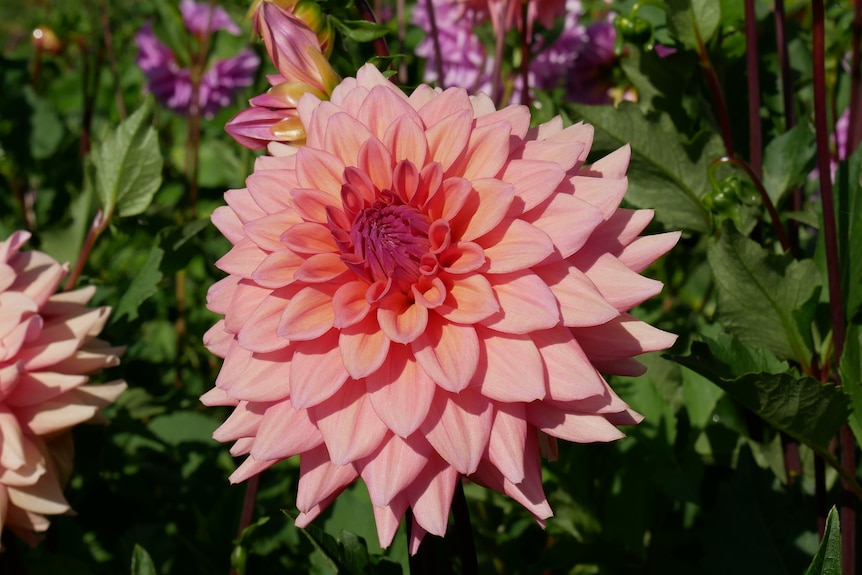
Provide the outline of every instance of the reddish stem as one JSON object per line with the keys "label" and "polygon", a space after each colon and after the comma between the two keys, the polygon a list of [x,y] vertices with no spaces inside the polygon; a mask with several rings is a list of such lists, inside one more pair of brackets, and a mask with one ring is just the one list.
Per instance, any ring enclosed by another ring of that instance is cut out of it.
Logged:
{"label": "reddish stem", "polygon": [[[248,479],[246,486],[246,491],[243,502],[243,506],[240,517],[237,533],[238,542],[246,528],[250,526],[253,518],[260,477],[260,473]],[[236,569],[232,567],[230,571],[230,575],[237,575]]]}
{"label": "reddish stem", "polygon": [[[362,18],[368,22],[377,23],[377,20],[372,9],[371,9],[366,0],[357,0],[355,5],[359,8]],[[377,38],[373,43],[377,56],[385,58],[390,55],[387,44],[384,38]]]}
{"label": "reddish stem", "polygon": [[436,19],[436,13],[433,0],[426,0],[425,5],[428,16],[430,31],[435,58],[435,65],[437,76],[437,84],[441,89],[445,89],[443,59],[442,50],[439,35],[439,31]]}
{"label": "reddish stem", "polygon": [[731,134],[729,116],[726,104],[721,89],[719,79],[710,59],[705,46],[700,36],[699,32],[695,29],[698,55],[700,65],[703,70],[708,87],[713,98],[718,122],[724,144],[727,152],[730,157],[735,157],[735,153]]}
{"label": "reddish stem", "polygon": [[761,102],[760,95],[757,38],[757,22],[754,7],[754,0],[745,0],[746,52],[748,98],[749,112],[748,116],[749,120],[750,150],[749,155],[750,159],[749,164],[758,178],[762,178],[762,137],[760,115],[760,106]]}
{"label": "reddish stem", "polygon": [[109,217],[103,217],[103,213],[100,209],[96,214],[94,218],[75,265],[65,283],[63,289],[65,291],[70,291],[75,288],[88,258],[97,238],[107,227],[109,221]]}
{"label": "reddish stem", "polygon": [[[826,252],[830,315],[833,344],[832,364],[833,368],[833,379],[840,385],[839,367],[845,341],[845,328],[844,309],[841,291],[841,280],[834,199],[832,183],[827,122],[827,109],[825,53],[824,6],[822,0],[812,0],[812,34],[814,109],[818,165],[820,181],[823,218],[823,236]],[[855,573],[855,499],[848,491],[848,483],[842,482],[841,516],[842,528],[842,572],[847,575]],[[852,435],[842,429],[841,463],[846,472],[855,473],[855,446],[852,442]]]}

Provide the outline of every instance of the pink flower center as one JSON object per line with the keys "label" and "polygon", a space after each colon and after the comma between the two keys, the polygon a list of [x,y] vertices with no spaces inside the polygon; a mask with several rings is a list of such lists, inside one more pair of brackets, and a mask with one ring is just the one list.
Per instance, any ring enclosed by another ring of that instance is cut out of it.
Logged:
{"label": "pink flower center", "polygon": [[[370,206],[359,211],[353,220],[350,236],[353,246],[353,254],[365,262],[366,268],[373,282],[392,280],[392,285],[403,288],[417,281],[420,275],[420,259],[428,252],[430,245],[428,235],[430,224],[427,217],[414,207],[402,204],[390,204],[378,199]],[[381,194],[384,198],[389,194]]]}

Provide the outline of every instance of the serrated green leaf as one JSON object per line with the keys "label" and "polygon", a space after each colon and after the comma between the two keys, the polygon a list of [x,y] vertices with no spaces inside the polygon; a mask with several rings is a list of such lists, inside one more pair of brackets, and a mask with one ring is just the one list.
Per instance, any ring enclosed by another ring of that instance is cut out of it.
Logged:
{"label": "serrated green leaf", "polygon": [[841,358],[840,367],[841,382],[851,399],[853,410],[848,422],[858,443],[862,445],[862,330],[859,325],[853,324],[848,328],[844,352]]}
{"label": "serrated green leaf", "polygon": [[114,312],[112,322],[118,321],[125,316],[131,321],[138,317],[138,309],[143,302],[158,291],[158,283],[164,278],[160,268],[164,252],[159,244],[153,244],[144,264],[124,293]]}
{"label": "serrated green leaf", "polygon": [[709,189],[707,166],[715,158],[724,155],[723,147],[716,135],[706,135],[687,147],[682,144],[675,127],[669,116],[662,114],[651,114],[649,118],[643,115],[635,103],[624,102],[617,108],[610,106],[591,106],[574,104],[569,107],[575,114],[605,133],[619,145],[630,144],[633,152],[632,161],[628,170],[629,186],[626,199],[637,207],[656,209],[656,218],[670,228],[682,228],[706,233],[712,228],[710,215],[701,204],[700,199]]}
{"label": "serrated green leaf", "polygon": [[371,22],[364,20],[342,20],[335,18],[331,18],[342,34],[346,37],[357,42],[369,42],[385,36],[389,33],[389,28],[384,25]]}
{"label": "serrated green leaf", "polygon": [[826,520],[826,524],[822,540],[817,552],[812,562],[805,575],[841,575],[842,571],[841,566],[841,547],[840,524],[839,515],[834,505],[830,510]]}
{"label": "serrated green leaf", "polygon": [[706,44],[715,32],[721,20],[721,4],[714,0],[667,0],[668,16],[668,26],[672,35],[684,44],[686,48],[696,50],[699,43]]}
{"label": "serrated green leaf", "polygon": [[132,555],[131,562],[131,575],[158,575],[154,564],[148,552],[139,544],[135,544]]}
{"label": "serrated green leaf", "polygon": [[797,378],[787,373],[750,373],[738,375],[736,367],[716,357],[707,343],[693,342],[690,356],[671,358],[684,366],[702,375],[726,391],[730,396],[777,429],[815,448],[825,451],[834,435],[847,420],[850,410],[850,400],[843,390],[831,384],[823,384],[809,377]]}
{"label": "serrated green leaf", "polygon": [[773,203],[777,204],[785,193],[803,184],[806,180],[813,167],[816,149],[814,134],[813,130],[808,122],[803,122],[770,141],[765,148],[763,162],[763,183]]}
{"label": "serrated green leaf", "polygon": [[728,332],[735,335],[743,342],[767,349],[784,359],[794,359],[802,365],[808,365],[811,353],[799,331],[793,312],[804,305],[821,283],[816,265],[810,260],[794,261],[789,255],[783,256],[769,253],[753,241],[739,234],[730,222],[724,222],[720,241],[712,243],[707,249],[707,258],[714,275],[718,294],[718,319]]}
{"label": "serrated green leaf", "polygon": [[96,188],[99,199],[106,214],[112,214],[116,211],[122,217],[132,216],[142,213],[150,204],[161,183],[163,162],[156,133],[149,121],[152,109],[152,101],[148,99],[144,104],[109,134],[103,142],[93,148],[91,156],[96,173]]}

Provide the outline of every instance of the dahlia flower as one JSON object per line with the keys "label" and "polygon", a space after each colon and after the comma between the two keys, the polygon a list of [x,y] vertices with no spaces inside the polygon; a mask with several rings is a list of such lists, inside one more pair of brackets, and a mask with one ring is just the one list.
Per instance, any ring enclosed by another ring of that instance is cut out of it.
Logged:
{"label": "dahlia flower", "polygon": [[268,53],[279,74],[267,76],[272,88],[266,92],[249,100],[252,107],[242,111],[229,121],[225,129],[239,144],[251,149],[265,149],[270,142],[301,142],[305,137],[305,132],[295,108],[302,94],[309,93],[324,99],[339,81],[339,77],[328,63],[318,36],[300,19],[288,10],[280,8],[272,2],[264,1],[257,7],[255,25],[263,39]]}
{"label": "dahlia flower", "polygon": [[471,97],[460,87],[439,91],[422,84],[408,98],[370,65],[336,87],[329,102],[305,95],[297,109],[307,133],[307,144],[288,157],[260,157],[245,189],[229,190],[211,219],[234,246],[216,265],[229,275],[210,287],[207,307],[224,317],[204,335],[206,347],[225,360],[213,389],[201,398],[206,405],[235,406],[231,415],[213,434],[218,441],[234,441],[231,454],[248,456],[229,479],[240,482],[287,458],[300,455],[297,525],[304,526],[324,510],[345,487],[361,477],[369,491],[381,546],[388,546],[407,507],[413,510],[412,548],[414,552],[425,533],[444,534],[454,488],[463,477],[513,497],[543,523],[552,513],[542,489],[539,452],[558,438],[578,442],[610,441],[624,436],[615,425],[637,423],[640,418],[611,389],[599,373],[639,374],[643,368],[631,356],[669,347],[676,337],[636,320],[627,310],[660,292],[662,284],[638,274],[679,240],[677,233],[637,237],[652,218],[652,211],[620,209],[630,154],[628,145],[588,166],[584,165],[594,130],[583,123],[564,128],[559,118],[531,130],[528,108],[513,106],[497,111],[485,95]]}
{"label": "dahlia flower", "polygon": [[122,348],[111,347],[96,338],[109,316],[109,307],[88,308],[84,305],[93,296],[94,288],[54,294],[69,267],[38,251],[20,252],[30,233],[19,231],[0,243],[0,533],[6,526],[30,542],[35,541],[33,532],[46,530],[49,524],[44,515],[66,513],[70,508],[61,491],[70,471],[72,452],[70,427],[98,417],[100,408],[114,401],[126,386],[121,381],[100,385],[88,385],[88,374],[117,364]]}
{"label": "dahlia flower", "polygon": [[[150,23],[146,23],[135,36],[135,42],[138,48],[136,63],[147,78],[146,88],[162,106],[182,114],[189,114],[192,101],[192,71],[178,62],[175,54],[155,36]],[[236,93],[243,88],[252,84],[260,61],[257,55],[249,48],[245,48],[237,56],[216,61],[201,75],[198,98],[201,114],[211,118],[221,109],[231,104]],[[241,30],[220,7],[211,12],[209,4],[183,0],[180,7],[184,22],[189,32],[200,41],[212,31],[224,30],[237,36]]]}

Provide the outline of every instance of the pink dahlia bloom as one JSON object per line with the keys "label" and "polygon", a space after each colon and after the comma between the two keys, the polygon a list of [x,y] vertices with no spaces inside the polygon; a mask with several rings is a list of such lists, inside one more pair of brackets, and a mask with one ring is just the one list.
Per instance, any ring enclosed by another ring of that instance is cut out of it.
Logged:
{"label": "pink dahlia bloom", "polygon": [[66,513],[70,508],[61,491],[70,471],[72,452],[69,430],[72,426],[98,417],[100,408],[114,401],[126,386],[122,382],[88,386],[88,374],[116,364],[123,348],[115,348],[96,338],[108,318],[109,308],[88,308],[84,306],[94,293],[93,287],[55,295],[56,288],[69,269],[39,251],[19,251],[30,235],[26,232],[18,231],[0,245],[0,533],[6,526],[30,542],[35,541],[33,532],[46,530],[49,524],[44,515]]}
{"label": "pink dahlia bloom", "polygon": [[638,274],[678,241],[678,233],[638,237],[654,213],[618,208],[627,186],[628,145],[589,166],[583,165],[594,135],[591,126],[579,124],[564,129],[559,118],[531,130],[528,108],[516,105],[497,111],[486,95],[471,97],[460,87],[439,92],[423,84],[408,98],[369,64],[336,87],[329,102],[305,95],[297,108],[308,134],[307,144],[288,157],[260,157],[245,189],[226,192],[227,206],[218,208],[211,218],[234,246],[216,265],[229,274],[208,291],[208,308],[225,316],[204,337],[209,350],[226,359],[213,389],[202,397],[204,404],[236,407],[213,437],[234,443],[232,454],[248,456],[230,478],[238,483],[288,457],[300,455],[297,525],[305,526],[360,476],[369,489],[381,545],[388,546],[407,507],[414,514],[413,551],[425,533],[444,534],[455,484],[464,477],[513,497],[542,522],[552,514],[542,488],[538,447],[559,438],[579,442],[611,441],[624,436],[615,425],[636,423],[640,419],[611,389],[599,373],[639,374],[643,368],[631,356],[669,347],[676,337],[637,320],[626,311],[660,292],[662,284]]}

